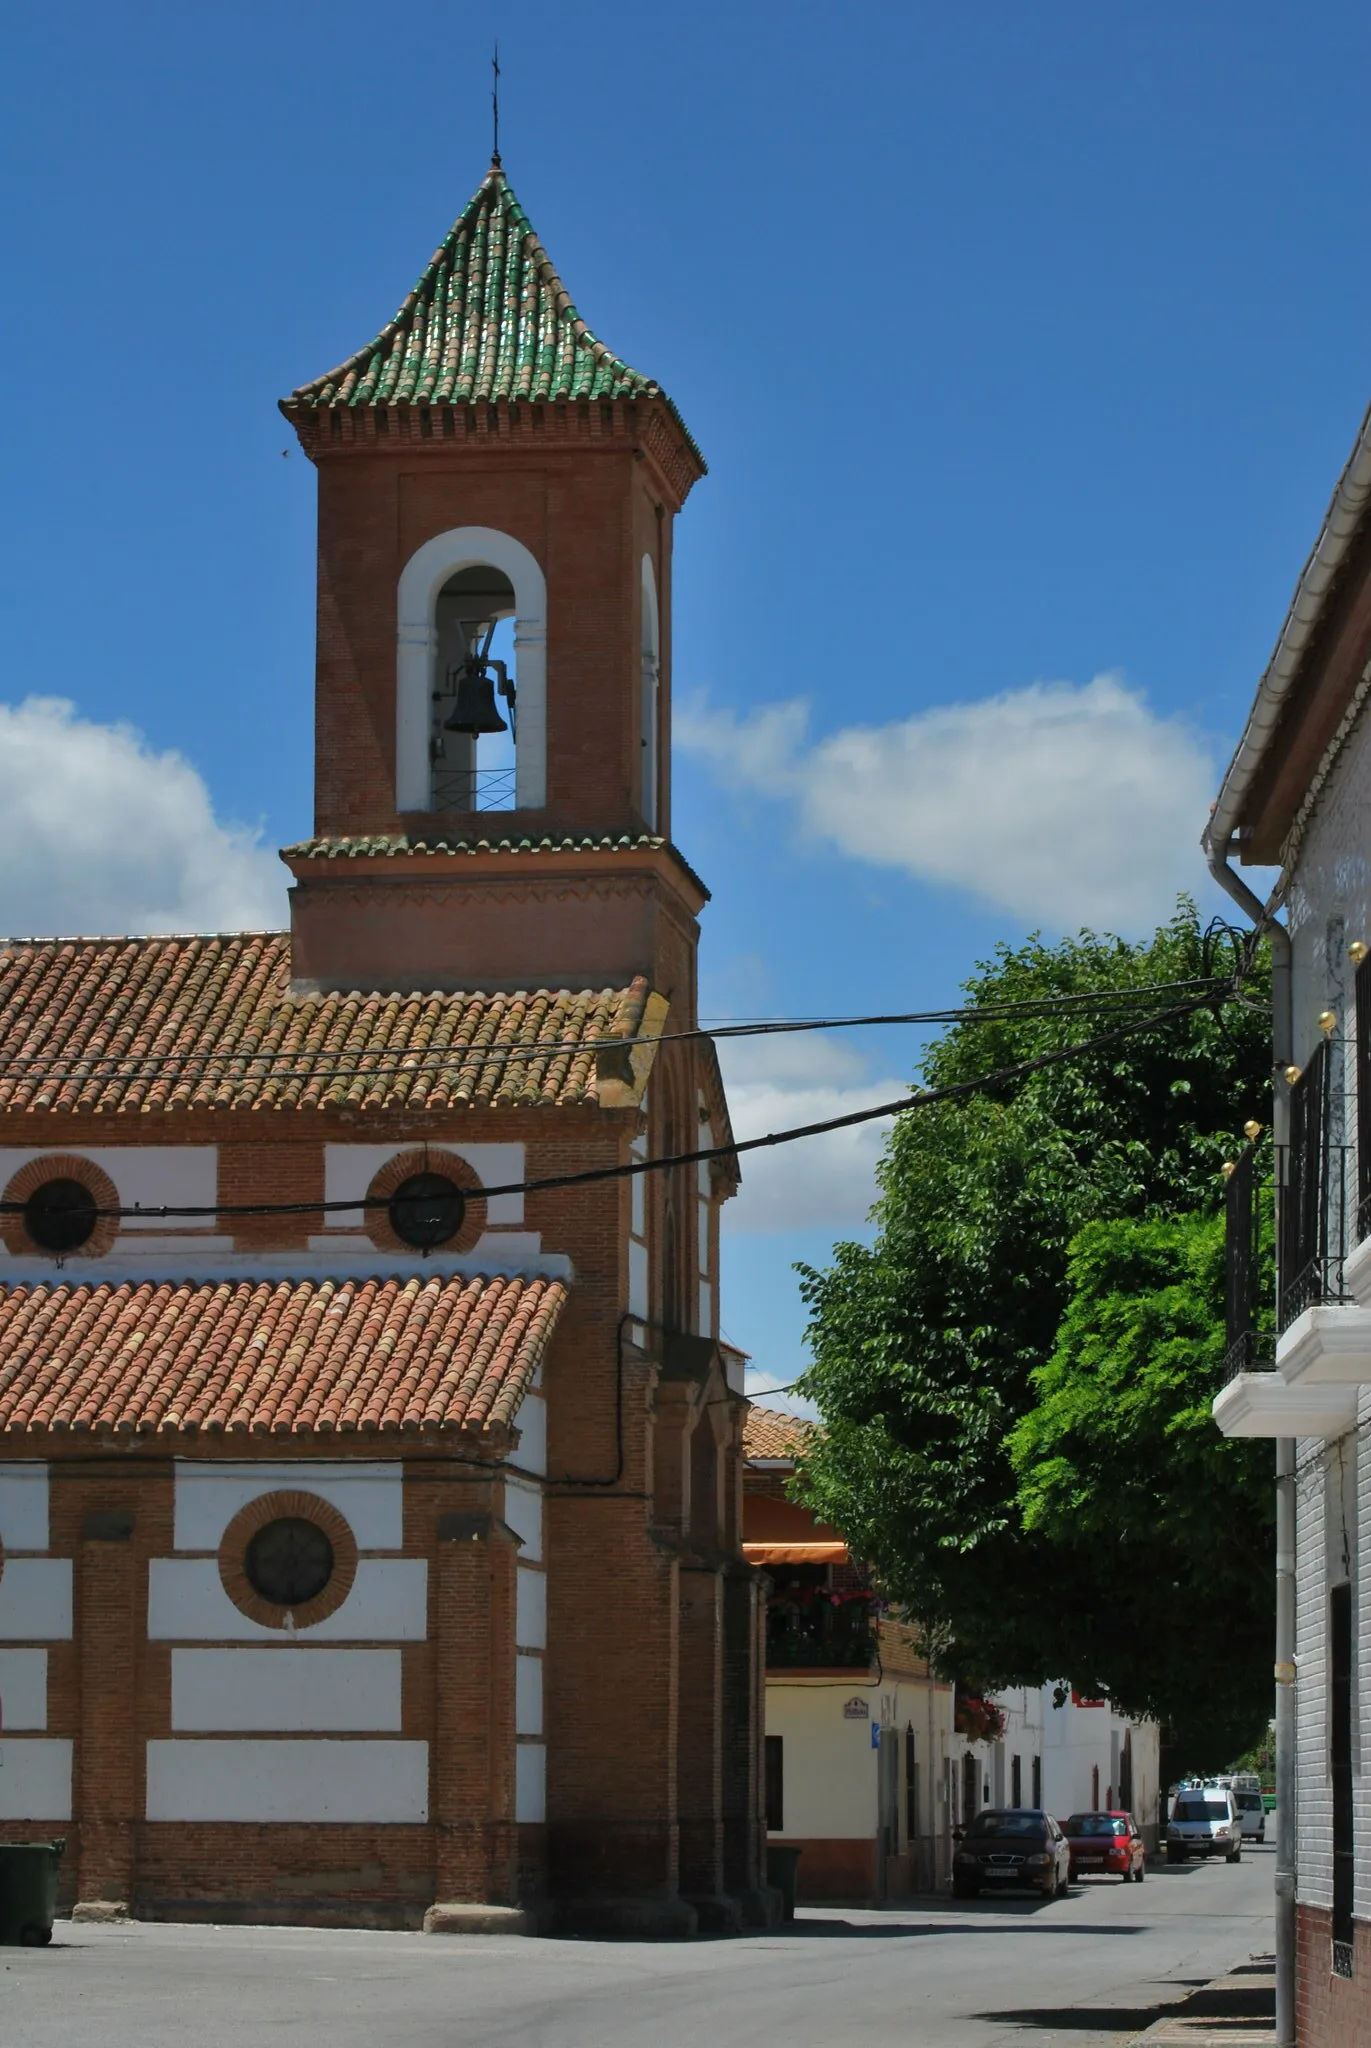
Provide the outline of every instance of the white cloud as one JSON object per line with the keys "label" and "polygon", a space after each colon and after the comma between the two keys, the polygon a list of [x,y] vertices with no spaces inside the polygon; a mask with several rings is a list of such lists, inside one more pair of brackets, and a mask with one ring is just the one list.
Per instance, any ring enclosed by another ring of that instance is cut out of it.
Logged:
{"label": "white cloud", "polygon": [[0,704],[0,929],[9,934],[115,935],[278,927],[285,921],[285,873],[277,859],[250,830],[220,823],[200,773],[176,751],[154,752],[136,730],[125,724],[103,725],[81,718],[67,699],[31,696],[18,705]]}
{"label": "white cloud", "polygon": [[1197,845],[1214,783],[1214,763],[1204,739],[1183,719],[1160,717],[1116,676],[1103,673],[1087,684],[1041,683],[982,700],[934,708],[882,727],[850,726],[810,743],[807,704],[792,700],[740,716],[699,704],[677,709],[677,743],[707,759],[726,785],[794,803],[804,834],[876,865],[899,868],[922,881],[960,886],[1028,923],[1069,931],[1082,924],[1140,932],[1165,915],[1180,888],[1200,889],[1205,877]]}
{"label": "white cloud", "polygon": [[[798,1229],[829,1229],[837,1236],[860,1229],[876,1196],[875,1168],[890,1126],[887,1118],[743,1155],[741,1192],[722,1209],[722,1227],[732,1235],[769,1234]],[[903,1096],[907,1084],[888,1078],[867,1078],[862,1060],[850,1047],[822,1033],[720,1041],[718,1045],[735,1137],[742,1139],[825,1119]]]}

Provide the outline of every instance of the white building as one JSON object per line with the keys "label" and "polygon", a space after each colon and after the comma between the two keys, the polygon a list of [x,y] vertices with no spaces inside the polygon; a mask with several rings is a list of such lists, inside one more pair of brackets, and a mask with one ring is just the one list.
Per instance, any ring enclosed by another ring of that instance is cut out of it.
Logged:
{"label": "white building", "polygon": [[[1227,865],[1230,859],[1279,871],[1273,903],[1285,903],[1285,927],[1274,926],[1275,1156],[1262,1138],[1244,1154],[1230,1180],[1230,1377],[1213,1405],[1224,1434],[1276,1439],[1282,1521],[1277,1543],[1278,1919],[1278,2041],[1313,2048],[1371,2039],[1371,1682],[1371,1575],[1365,1568],[1371,1516],[1371,979],[1371,414],[1339,484],[1215,804],[1207,839],[1213,871],[1254,915],[1262,907]],[[1262,1222],[1262,1184],[1274,1180],[1278,1276],[1274,1348],[1262,1344],[1250,1249]]]}
{"label": "white building", "polygon": [[985,1806],[1042,1807],[1061,1821],[1075,1811],[1118,1808],[1132,1812],[1141,1825],[1150,1848],[1155,1846],[1159,1775],[1159,1732],[1155,1723],[1133,1721],[1119,1714],[1109,1701],[1084,1699],[1069,1688],[1048,1683],[1038,1688],[1015,1688],[992,1695],[991,1703],[1003,1718],[1003,1733],[995,1739],[958,1738],[954,1799],[958,1825]]}

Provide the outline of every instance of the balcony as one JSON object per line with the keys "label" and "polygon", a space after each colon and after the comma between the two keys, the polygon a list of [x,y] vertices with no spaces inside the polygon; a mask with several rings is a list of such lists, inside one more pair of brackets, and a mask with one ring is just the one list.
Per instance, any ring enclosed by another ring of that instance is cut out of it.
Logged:
{"label": "balcony", "polygon": [[[1290,1091],[1290,1143],[1277,1154],[1273,1190],[1260,1186],[1257,1148],[1250,1146],[1229,1176],[1226,1197],[1227,1342],[1224,1384],[1213,1406],[1214,1419],[1227,1436],[1335,1438],[1356,1424],[1357,1386],[1371,1379],[1371,1308],[1359,1304],[1363,1295],[1371,1299],[1371,1245],[1354,1247],[1349,1229],[1353,1155],[1341,1139],[1341,1081],[1332,1044],[1325,1038]],[[1277,1282],[1274,1318],[1265,1311],[1263,1280],[1274,1225]],[[1357,1202],[1358,1220],[1371,1218],[1371,1205],[1364,1197]],[[1364,1131],[1358,1159],[1370,1156]],[[1371,1081],[1360,1096],[1371,1105]]]}
{"label": "balcony", "polygon": [[785,1589],[772,1595],[767,1608],[767,1670],[867,1670],[876,1655],[876,1598],[870,1591],[834,1591],[822,1587],[801,1590]]}

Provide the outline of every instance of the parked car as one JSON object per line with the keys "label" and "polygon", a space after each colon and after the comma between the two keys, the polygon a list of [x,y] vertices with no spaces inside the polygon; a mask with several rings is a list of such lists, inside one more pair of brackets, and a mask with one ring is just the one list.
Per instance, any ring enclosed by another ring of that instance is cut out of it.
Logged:
{"label": "parked car", "polygon": [[1062,1831],[1053,1817],[1038,1809],[985,1809],[961,1832],[953,1863],[953,1892],[956,1897],[975,1897],[983,1886],[1001,1890],[1014,1885],[1031,1886],[1050,1898],[1065,1896],[1071,1872],[1070,1851]]}
{"label": "parked car", "polygon": [[1132,1816],[1123,1811],[1097,1811],[1073,1814],[1062,1825],[1070,1853],[1070,1873],[1073,1879],[1082,1874],[1117,1875],[1125,1882],[1143,1882],[1145,1875],[1145,1844]]}
{"label": "parked car", "polygon": [[1266,1809],[1261,1790],[1234,1789],[1243,1839],[1252,1839],[1260,1843],[1265,1841]]}
{"label": "parked car", "polygon": [[1191,1854],[1202,1857],[1223,1856],[1227,1862],[1236,1863],[1241,1858],[1242,1830],[1236,1796],[1231,1789],[1204,1787],[1182,1789],[1176,1796],[1166,1830],[1166,1854],[1168,1863],[1184,1862]]}

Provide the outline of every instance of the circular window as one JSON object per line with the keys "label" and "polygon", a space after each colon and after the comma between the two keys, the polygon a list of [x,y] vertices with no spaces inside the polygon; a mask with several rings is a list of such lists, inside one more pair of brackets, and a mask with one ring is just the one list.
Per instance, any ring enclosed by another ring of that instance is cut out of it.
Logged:
{"label": "circular window", "polygon": [[25,1228],[32,1241],[44,1250],[60,1254],[75,1250],[86,1244],[95,1234],[98,1219],[96,1198],[89,1187],[72,1178],[54,1178],[43,1183],[30,1194],[25,1203],[23,1214]]}
{"label": "circular window", "polygon": [[433,1249],[447,1243],[460,1232],[465,1214],[465,1197],[454,1181],[445,1175],[424,1172],[409,1176],[392,1192],[388,1207],[389,1221],[396,1236],[404,1243],[420,1249]]}
{"label": "circular window", "polygon": [[274,1519],[258,1529],[246,1546],[243,1563],[245,1576],[254,1592],[275,1606],[296,1609],[317,1598],[329,1583],[334,1571],[334,1549],[324,1530],[311,1520],[293,1516]]}

